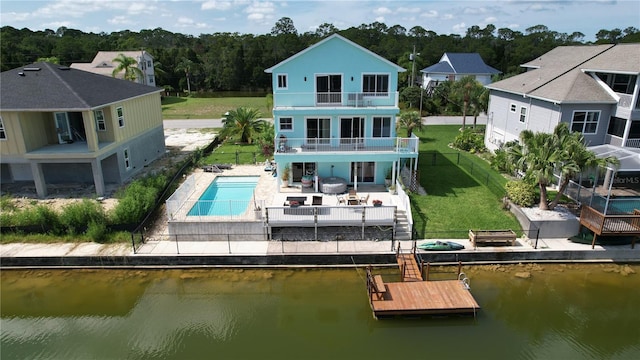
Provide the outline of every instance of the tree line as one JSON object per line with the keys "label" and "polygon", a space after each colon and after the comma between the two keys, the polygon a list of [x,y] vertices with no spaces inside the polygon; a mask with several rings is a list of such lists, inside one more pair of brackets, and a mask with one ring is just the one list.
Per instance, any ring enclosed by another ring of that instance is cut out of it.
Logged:
{"label": "tree line", "polygon": [[[410,84],[411,70],[415,63],[415,77],[419,76],[419,70],[438,62],[444,52],[478,52],[487,64],[499,70],[506,76],[518,73],[522,64],[558,46],[590,44],[584,41],[585,35],[579,32],[569,34],[556,32],[543,25],[533,26],[522,32],[489,24],[482,28],[476,25],[469,27],[464,36],[453,34],[438,34],[419,26],[408,29],[400,25],[387,26],[379,21],[341,30],[328,23],[321,24],[315,31],[299,33],[290,18],[283,17],[275,23],[270,33],[259,35],[232,33],[203,34],[196,36],[173,33],[159,28],[134,32],[128,30],[109,33],[88,33],[64,27],[53,30],[34,31],[6,26],[0,28],[0,69],[4,71],[26,65],[41,59],[57,59],[62,66],[77,62],[91,62],[98,51],[118,51],[145,50],[155,58],[157,84],[173,91],[186,91],[189,87],[192,92],[255,90],[270,91],[271,77],[264,70],[332,34],[337,33],[409,70],[400,80],[400,89]],[[596,43],[640,42],[640,31],[633,26],[623,29],[601,30],[595,35]],[[414,45],[416,55],[412,61],[409,56],[414,53]]]}

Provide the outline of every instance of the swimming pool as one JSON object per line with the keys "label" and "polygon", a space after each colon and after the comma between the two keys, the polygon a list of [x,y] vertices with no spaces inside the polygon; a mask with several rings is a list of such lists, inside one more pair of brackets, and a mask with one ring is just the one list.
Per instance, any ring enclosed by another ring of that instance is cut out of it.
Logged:
{"label": "swimming pool", "polygon": [[254,190],[259,180],[259,176],[218,176],[212,182],[189,211],[187,216],[225,216],[240,215],[245,212],[253,196]]}

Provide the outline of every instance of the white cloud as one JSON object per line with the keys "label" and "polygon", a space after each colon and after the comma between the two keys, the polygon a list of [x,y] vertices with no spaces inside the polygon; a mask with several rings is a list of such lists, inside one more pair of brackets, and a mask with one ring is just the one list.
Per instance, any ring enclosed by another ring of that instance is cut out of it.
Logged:
{"label": "white cloud", "polygon": [[487,13],[487,9],[483,7],[465,7],[463,11],[464,14],[471,15],[476,15],[483,14]]}
{"label": "white cloud", "polygon": [[125,16],[119,15],[120,16],[116,16],[106,21],[108,21],[108,23],[115,25],[129,25],[135,23],[129,19],[129,18]]}
{"label": "white cloud", "polygon": [[384,16],[378,16],[380,17],[376,17],[375,20],[377,22],[384,23],[385,21],[385,20]]}
{"label": "white cloud", "polygon": [[72,25],[72,23],[68,21],[59,21],[55,22],[51,22],[43,24],[43,25],[45,28],[56,29],[60,27],[65,27],[70,28]]}
{"label": "white cloud", "polygon": [[203,10],[227,10],[231,8],[233,4],[229,1],[222,1],[211,0],[204,2],[201,6],[202,11]]}
{"label": "white cloud", "polygon": [[391,14],[393,12],[388,8],[384,7],[380,7],[374,10],[373,11],[374,14],[379,15]]}
{"label": "white cloud", "polygon": [[428,10],[428,11],[421,13],[420,16],[422,18],[434,18],[438,16],[438,12],[435,10]]}
{"label": "white cloud", "polygon": [[489,24],[489,23],[493,23],[497,21],[497,18],[495,17],[488,17],[484,19],[484,23]]}
{"label": "white cloud", "polygon": [[417,7],[410,8],[408,7],[400,7],[396,9],[396,13],[417,13],[421,12],[421,9]]}
{"label": "white cloud", "polygon": [[452,29],[457,33],[462,33],[466,32],[467,28],[467,25],[463,22],[461,23],[460,23],[453,25]]}
{"label": "white cloud", "polygon": [[443,15],[442,19],[445,20],[450,20],[454,19],[454,15],[452,14],[447,14]]}

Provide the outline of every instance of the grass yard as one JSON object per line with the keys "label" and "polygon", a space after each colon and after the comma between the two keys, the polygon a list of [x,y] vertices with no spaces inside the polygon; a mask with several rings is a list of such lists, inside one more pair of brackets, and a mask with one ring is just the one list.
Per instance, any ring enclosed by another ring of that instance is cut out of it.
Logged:
{"label": "grass yard", "polygon": [[162,101],[162,109],[163,119],[217,119],[222,118],[227,111],[241,107],[246,107],[255,108],[259,110],[263,118],[271,118],[272,114],[266,97],[242,97],[220,98],[205,98],[183,97],[164,97]]}
{"label": "grass yard", "polygon": [[[436,165],[432,165],[431,155],[426,153],[453,153],[458,151],[448,147],[458,133],[459,125],[434,125],[425,127],[420,131],[414,131],[421,138],[419,166],[420,180],[428,195],[411,195],[414,225],[418,233],[418,238],[467,238],[469,229],[487,230],[496,229],[512,229],[516,231],[520,228],[519,221],[507,210],[503,210],[501,198],[480,182],[485,180],[485,175],[481,181],[470,174],[467,170],[456,165],[457,156],[439,156]],[[466,162],[473,162],[475,168],[484,170],[495,182],[499,182],[503,185],[507,180],[490,168],[487,162],[472,154],[460,153],[461,159]]]}
{"label": "grass yard", "polygon": [[200,161],[204,164],[250,164],[263,163],[266,161],[266,157],[262,153],[258,145],[254,144],[234,144],[224,143],[217,148],[210,154]]}

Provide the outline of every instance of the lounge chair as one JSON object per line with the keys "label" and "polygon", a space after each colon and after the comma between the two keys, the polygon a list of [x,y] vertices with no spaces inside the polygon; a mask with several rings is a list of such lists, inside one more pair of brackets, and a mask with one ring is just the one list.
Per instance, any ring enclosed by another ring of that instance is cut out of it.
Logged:
{"label": "lounge chair", "polygon": [[312,205],[322,205],[323,203],[323,197],[321,196],[313,196],[312,201]]}
{"label": "lounge chair", "polygon": [[221,173],[223,172],[217,165],[213,164],[211,165],[207,165],[202,168],[205,171],[203,172]]}
{"label": "lounge chair", "polygon": [[345,196],[338,196],[337,199],[338,205],[343,204],[347,205],[346,204],[346,201],[344,197]]}
{"label": "lounge chair", "polygon": [[369,201],[370,194],[366,194],[368,195],[365,197],[360,197],[360,204],[364,204],[367,205],[368,203],[368,199]]}

